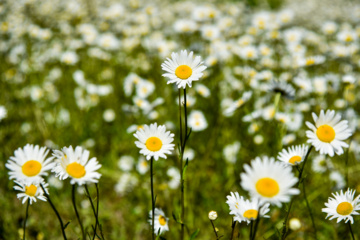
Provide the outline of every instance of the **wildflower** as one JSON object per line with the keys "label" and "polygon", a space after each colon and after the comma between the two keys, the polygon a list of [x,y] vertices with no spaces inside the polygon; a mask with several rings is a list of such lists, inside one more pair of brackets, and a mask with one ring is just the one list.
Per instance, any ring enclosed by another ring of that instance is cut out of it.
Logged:
{"label": "wildflower", "polygon": [[343,141],[352,135],[351,131],[348,126],[348,121],[344,120],[340,121],[342,117],[338,114],[335,115],[335,110],[327,110],[325,114],[322,109],[318,118],[315,113],[311,113],[315,122],[315,127],[311,122],[306,122],[306,124],[311,130],[305,131],[308,138],[307,142],[312,144],[315,147],[316,151],[320,151],[320,154],[327,154],[332,157],[334,155],[334,151],[338,156],[344,153],[342,147],[348,148],[350,146]]}
{"label": "wildflower", "polygon": [[355,190],[351,190],[350,187],[344,194],[342,190],[341,189],[340,194],[338,192],[331,194],[335,197],[334,198],[330,197],[327,203],[325,203],[326,208],[323,208],[322,211],[323,212],[327,213],[326,220],[329,216],[330,217],[329,221],[330,220],[337,218],[337,223],[338,223],[343,220],[344,220],[346,224],[350,219],[351,224],[353,224],[353,219],[352,215],[359,215],[359,213],[355,211],[360,210],[360,195],[358,196],[354,199]]}
{"label": "wildflower", "polygon": [[282,152],[279,153],[278,159],[287,165],[292,166],[299,164],[303,161],[306,154],[308,150],[308,146],[306,146],[303,144],[304,145],[299,145],[290,147],[286,150],[287,149],[283,149]]}
{"label": "wildflower", "polygon": [[294,231],[296,231],[300,229],[301,227],[301,223],[299,219],[297,218],[291,218],[289,222],[289,228]]}
{"label": "wildflower", "polygon": [[123,171],[128,172],[132,170],[134,163],[134,158],[131,156],[125,155],[121,157],[118,162],[118,167]]}
{"label": "wildflower", "polygon": [[74,65],[79,61],[78,56],[75,52],[71,51],[66,51],[68,52],[64,52],[61,56],[61,62],[62,62],[68,65]]}
{"label": "wildflower", "polygon": [[29,199],[31,205],[33,201],[36,202],[38,198],[39,199],[43,201],[46,201],[46,197],[44,196],[44,192],[41,187],[40,184],[43,186],[47,194],[48,194],[47,188],[49,184],[45,183],[43,179],[35,181],[32,182],[30,181],[15,181],[15,183],[19,186],[15,186],[14,189],[19,191],[22,192],[17,194],[17,198],[20,199],[22,198],[22,204],[23,204]]}
{"label": "wildflower", "polygon": [[19,181],[25,180],[26,182],[31,181],[36,181],[40,180],[43,176],[47,176],[47,171],[53,168],[54,164],[52,161],[53,157],[47,158],[49,150],[47,150],[45,146],[40,148],[38,145],[33,145],[27,144],[27,145],[14,151],[14,156],[11,157],[5,165],[9,170],[10,179],[15,179]]}
{"label": "wildflower", "polygon": [[165,154],[170,154],[173,149],[175,145],[170,143],[174,141],[174,134],[169,131],[166,132],[166,127],[163,125],[158,126],[157,123],[154,123],[149,125],[151,126],[146,125],[142,128],[136,131],[134,135],[139,141],[135,142],[136,146],[141,149],[140,153],[147,157],[145,158],[149,161],[152,156],[157,161],[160,157],[165,159],[167,158]]}
{"label": "wildflower", "polygon": [[290,99],[294,99],[295,95],[295,90],[291,85],[286,83],[287,82],[274,81],[274,80],[270,82],[269,87],[269,91],[271,91],[275,93],[280,93],[282,97],[284,97]]}
{"label": "wildflower", "polygon": [[190,113],[188,121],[189,127],[193,128],[192,129],[192,131],[201,131],[207,128],[208,125],[206,119],[204,115],[201,111],[195,110],[194,110]]}
{"label": "wildflower", "polygon": [[215,221],[216,220],[218,216],[216,211],[211,211],[208,213],[208,217],[211,221]]}
{"label": "wildflower", "polygon": [[[168,222],[169,219],[167,218],[166,217],[164,213],[161,209],[155,208],[154,224],[154,233],[157,234],[161,234],[166,231],[169,231]],[[152,211],[151,209],[149,213],[149,218],[151,218],[147,221],[151,224],[152,224]]]}
{"label": "wildflower", "polygon": [[258,199],[246,200],[236,192],[235,191],[235,195],[232,191],[227,197],[227,202],[226,202],[229,206],[230,210],[230,214],[231,214],[235,215],[234,220],[239,222],[240,223],[243,221],[248,223],[249,224],[251,220],[255,220],[259,217],[258,216],[262,217],[269,218],[269,216],[265,215],[269,210],[269,203],[265,203],[262,207]]}
{"label": "wildflower", "polygon": [[201,58],[200,56],[196,56],[193,60],[193,52],[190,52],[188,56],[187,50],[183,50],[179,53],[181,54],[172,52],[171,57],[172,59],[168,58],[161,66],[163,70],[167,72],[161,76],[169,78],[167,84],[173,83],[177,83],[178,88],[185,88],[187,83],[188,87],[192,87],[192,81],[197,81],[204,74],[202,73],[206,68],[206,66],[202,65]]}
{"label": "wildflower", "polygon": [[90,182],[97,183],[99,178],[102,177],[100,173],[96,172],[101,166],[98,162],[95,156],[89,160],[89,156],[90,152],[77,145],[74,151],[73,146],[63,147],[61,151],[57,150],[54,150],[53,155],[56,159],[56,165],[51,172],[55,172],[57,177],[61,180],[67,179],[69,176],[71,179],[70,183],[73,184],[78,183],[76,184],[82,185]]}
{"label": "wildflower", "polygon": [[262,159],[259,157],[255,158],[251,163],[251,167],[247,164],[244,165],[245,173],[241,173],[241,184],[242,188],[250,192],[251,196],[260,200],[260,204],[267,202],[280,206],[282,202],[290,202],[290,195],[295,195],[299,194],[299,190],[294,188],[290,188],[299,180],[293,175],[291,168],[283,166],[280,162],[275,162],[274,158],[269,158],[266,156]]}

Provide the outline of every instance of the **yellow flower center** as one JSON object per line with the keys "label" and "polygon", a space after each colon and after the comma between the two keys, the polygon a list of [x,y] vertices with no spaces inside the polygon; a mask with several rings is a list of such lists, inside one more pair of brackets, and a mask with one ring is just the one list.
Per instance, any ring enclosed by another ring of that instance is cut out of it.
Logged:
{"label": "yellow flower center", "polygon": [[36,186],[32,184],[33,185],[27,186],[25,186],[25,194],[29,196],[33,196],[31,197],[35,196],[37,189],[37,187]]}
{"label": "yellow flower center", "polygon": [[189,78],[192,74],[192,70],[189,66],[185,65],[181,65],[177,67],[175,71],[175,75],[179,78],[184,80]]}
{"label": "yellow flower center", "polygon": [[256,182],[256,189],[259,194],[265,197],[273,197],[277,195],[279,191],[279,186],[277,182],[274,179],[265,177],[267,178],[262,178]]}
{"label": "yellow flower center", "polygon": [[331,126],[324,124],[326,125],[321,125],[321,126],[317,128],[316,134],[320,141],[329,143],[333,141],[335,137],[335,131]]}
{"label": "yellow flower center", "polygon": [[164,216],[160,215],[158,220],[159,220],[160,225],[164,226],[165,224],[166,226],[166,218]]}
{"label": "yellow flower center", "polygon": [[162,145],[162,141],[157,137],[151,137],[149,138],[148,138],[145,144],[148,150],[155,152],[155,151],[159,151],[161,149]]}
{"label": "yellow flower center", "polygon": [[315,60],[312,58],[306,60],[306,65],[311,65],[315,64]]}
{"label": "yellow flower center", "polygon": [[253,209],[248,209],[250,210],[245,211],[243,215],[245,218],[252,219],[256,219],[258,215],[258,211]]}
{"label": "yellow flower center", "polygon": [[289,163],[294,164],[298,163],[296,162],[301,162],[301,157],[299,156],[294,156],[289,159]]}
{"label": "yellow flower center", "polygon": [[345,216],[343,215],[348,215],[353,211],[353,207],[351,203],[347,202],[343,202],[338,205],[336,210],[338,214],[342,215]]}
{"label": "yellow flower center", "polygon": [[84,166],[76,162],[74,162],[72,163],[67,165],[66,170],[69,175],[74,178],[82,178],[86,173]]}
{"label": "yellow flower center", "polygon": [[40,173],[42,167],[41,163],[35,160],[30,160],[23,164],[22,169],[23,174],[24,174],[29,177],[35,176]]}

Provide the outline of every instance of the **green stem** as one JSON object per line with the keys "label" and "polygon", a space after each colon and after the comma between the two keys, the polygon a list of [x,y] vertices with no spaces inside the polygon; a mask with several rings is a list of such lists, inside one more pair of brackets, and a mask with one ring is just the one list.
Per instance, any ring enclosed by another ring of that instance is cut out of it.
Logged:
{"label": "green stem", "polygon": [[64,240],[68,240],[67,239],[65,232],[65,228],[59,213],[58,212],[55,207],[46,191],[42,184],[40,184],[41,187],[43,191],[45,196],[46,196],[47,200],[51,206],[55,213],[60,223],[61,227],[61,229]]}
{"label": "green stem", "polygon": [[[105,240],[103,233],[102,228],[100,224],[98,219],[99,211],[99,190],[98,183],[95,183],[97,195],[97,201],[96,216],[97,225],[99,226],[101,236],[103,240]],[[95,233],[96,231],[96,225],[95,227]]]}
{"label": "green stem", "polygon": [[152,233],[151,232],[152,238],[154,240],[155,240],[154,230],[154,226],[155,210],[155,202],[154,198],[153,183],[153,157],[151,157],[150,171],[151,183],[151,192],[152,208],[152,225],[151,229]]}
{"label": "green stem", "polygon": [[[260,215],[258,215],[257,220],[256,218],[254,230],[252,236],[252,240],[255,240],[258,227],[260,220]],[[260,211],[260,207],[259,209],[258,213]]]}
{"label": "green stem", "polygon": [[212,220],[209,221],[211,222],[215,235],[216,235],[216,239],[219,239],[217,232]]}
{"label": "green stem", "polygon": [[353,233],[350,221],[348,221],[348,224],[351,235],[353,240],[355,240],[354,233]]}
{"label": "green stem", "polygon": [[[292,200],[290,202],[289,208],[287,212],[286,216],[283,223],[282,237],[280,238],[283,240],[286,238],[287,232],[287,226],[286,228],[287,222],[292,205],[293,204],[294,198],[292,198]],[[313,146],[311,145],[308,150],[305,157],[304,162],[301,169],[299,173],[299,178],[298,182],[295,187],[298,188],[300,183],[302,182],[302,177],[303,171],[309,155],[311,151],[313,148]]]}
{"label": "green stem", "polygon": [[74,184],[72,188],[72,202],[76,216],[81,229],[82,235],[82,239],[85,240],[86,238],[83,226],[81,221],[80,218],[76,205],[76,201],[75,196],[76,185]]}
{"label": "green stem", "polygon": [[27,202],[25,217],[23,227],[23,238],[21,239],[25,240],[26,227],[26,223],[28,216],[28,211],[30,203],[30,197]]}
{"label": "green stem", "polygon": [[302,184],[303,188],[303,192],[307,207],[312,223],[314,231],[315,239],[317,239],[317,231],[314,219],[309,203],[307,199],[307,197],[305,189],[305,185],[304,183]]}
{"label": "green stem", "polygon": [[[93,240],[94,240],[96,235],[97,236],[100,238],[97,233],[97,226],[99,225],[98,216],[98,205],[96,210],[90,194],[86,183],[85,185],[85,189],[86,193],[91,205],[92,209],[95,219],[95,225],[93,230],[94,230],[93,236]],[[102,237],[104,240],[103,236]],[[101,234],[102,236],[102,233]]]}
{"label": "green stem", "polygon": [[251,221],[250,224],[250,229],[249,240],[252,240],[253,228],[253,221]]}
{"label": "green stem", "polygon": [[233,239],[234,231],[236,224],[236,220],[235,222],[232,218],[232,230],[230,240],[232,240]]}

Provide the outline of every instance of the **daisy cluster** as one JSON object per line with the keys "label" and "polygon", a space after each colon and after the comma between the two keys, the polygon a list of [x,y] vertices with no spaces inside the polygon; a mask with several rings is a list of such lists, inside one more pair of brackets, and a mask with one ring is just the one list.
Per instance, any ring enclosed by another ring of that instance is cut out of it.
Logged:
{"label": "daisy cluster", "polygon": [[53,150],[53,156],[48,156],[50,151],[48,148],[35,145],[27,144],[26,146],[17,149],[5,165],[9,172],[10,180],[14,180],[17,185],[13,189],[20,191],[16,196],[23,199],[23,204],[28,200],[30,201],[30,205],[38,199],[46,201],[46,197],[44,196],[49,194],[47,187],[50,185],[45,182],[44,176],[48,176],[48,171],[52,171],[61,180],[71,178],[70,184],[82,185],[88,183],[97,183],[101,175],[97,171],[101,166],[98,162],[95,157],[89,159],[89,151],[78,146],[74,149],[71,147],[64,147],[61,151],[57,150]]}

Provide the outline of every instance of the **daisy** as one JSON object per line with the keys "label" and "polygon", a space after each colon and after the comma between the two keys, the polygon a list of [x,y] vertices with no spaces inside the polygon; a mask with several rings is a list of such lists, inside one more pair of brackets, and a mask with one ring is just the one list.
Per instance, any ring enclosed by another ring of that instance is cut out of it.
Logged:
{"label": "daisy", "polygon": [[[154,216],[155,214],[154,221],[154,233],[157,234],[161,234],[166,231],[169,231],[168,222],[169,219],[165,217],[165,215],[163,211],[161,209],[155,208]],[[149,214],[149,218],[151,218],[147,221],[152,225],[152,210],[150,210]]]}
{"label": "daisy", "polygon": [[286,150],[287,149],[283,149],[282,152],[280,152],[277,159],[281,161],[287,165],[292,166],[300,164],[303,161],[306,154],[308,150],[308,146],[304,145],[299,145],[290,147]]}
{"label": "daisy", "polygon": [[161,66],[163,70],[167,72],[161,76],[169,78],[167,84],[173,83],[177,83],[178,88],[185,88],[187,83],[188,87],[192,87],[192,81],[197,81],[204,74],[202,73],[206,68],[206,66],[202,65],[201,58],[200,56],[196,56],[193,60],[193,51],[188,54],[186,50],[183,50],[179,53],[172,53],[171,56],[172,59],[168,58]]}
{"label": "daisy", "polygon": [[273,92],[276,93],[280,93],[281,95],[282,96],[289,99],[294,99],[295,95],[295,89],[289,84],[285,82],[282,82],[273,80],[269,83],[268,88],[268,90]]}
{"label": "daisy", "polygon": [[268,202],[275,205],[280,206],[282,202],[290,202],[290,195],[295,195],[299,194],[300,190],[291,187],[299,181],[294,175],[291,168],[283,166],[280,162],[275,162],[274,158],[269,158],[266,156],[261,159],[260,157],[256,157],[255,160],[251,161],[251,167],[247,164],[244,165],[245,173],[241,173],[241,184],[242,188],[250,192],[251,197],[259,199],[261,204]]}
{"label": "daisy", "polygon": [[305,131],[308,138],[307,142],[312,144],[315,147],[316,151],[320,151],[320,154],[327,154],[332,157],[334,155],[334,151],[338,156],[344,153],[342,147],[348,148],[350,146],[343,141],[350,137],[352,135],[351,131],[348,126],[348,120],[341,120],[340,114],[335,114],[335,110],[327,110],[325,114],[323,109],[321,111],[319,117],[315,113],[311,113],[315,122],[315,125],[307,121],[306,124],[311,130]]}
{"label": "daisy", "polygon": [[57,177],[61,180],[67,179],[69,176],[71,179],[70,183],[73,184],[78,183],[76,184],[82,185],[90,182],[97,183],[99,178],[102,177],[100,173],[96,172],[101,166],[98,162],[96,158],[94,157],[89,160],[89,156],[90,152],[77,145],[74,151],[73,146],[63,147],[61,151],[57,150],[54,150],[53,155],[56,159],[56,165],[51,172],[55,172]]}
{"label": "daisy", "polygon": [[355,190],[348,189],[344,194],[341,189],[340,194],[338,192],[331,194],[335,197],[334,198],[330,197],[327,203],[325,203],[326,208],[322,208],[322,212],[328,213],[327,214],[326,218],[330,217],[329,221],[330,220],[337,218],[337,223],[338,223],[344,219],[346,224],[350,219],[351,224],[353,224],[353,219],[352,215],[359,215],[359,213],[355,211],[360,210],[360,195],[358,196],[354,199]]}
{"label": "daisy", "polygon": [[38,198],[39,199],[43,201],[46,201],[46,197],[44,196],[44,192],[41,187],[40,184],[43,186],[47,194],[48,194],[48,192],[47,188],[50,184],[45,183],[43,179],[36,181],[33,182],[29,181],[15,181],[15,183],[19,186],[15,186],[14,189],[19,191],[22,192],[17,194],[17,198],[20,199],[22,198],[22,204],[23,204],[29,199],[31,205],[33,201],[36,202]]}
{"label": "daisy", "polygon": [[14,151],[14,156],[11,157],[5,165],[9,170],[10,179],[16,179],[17,181],[21,181],[25,180],[26,182],[30,181],[36,181],[41,180],[42,176],[46,176],[48,175],[47,171],[53,168],[54,164],[52,161],[53,157],[47,158],[49,150],[47,150],[45,146],[40,148],[38,145],[33,145],[27,144],[27,145]]}
{"label": "daisy", "polygon": [[256,220],[259,214],[260,214],[260,218],[261,217],[269,218],[269,216],[264,214],[270,211],[269,208],[270,203],[267,203],[262,206],[259,204],[259,200],[258,199],[246,200],[236,192],[235,191],[235,195],[232,191],[227,197],[228,200],[226,202],[229,206],[230,210],[230,214],[235,215],[234,220],[239,222],[240,223],[243,221],[248,223],[249,224],[251,220]]}
{"label": "daisy", "polygon": [[175,144],[171,144],[174,139],[174,134],[169,131],[166,132],[166,127],[163,125],[158,126],[157,123],[154,123],[149,126],[145,124],[143,128],[137,130],[134,136],[140,141],[135,141],[136,146],[141,149],[140,153],[147,157],[145,158],[149,161],[152,156],[157,161],[160,157],[165,159],[167,158],[165,154],[171,154],[171,150],[175,150],[174,149]]}

